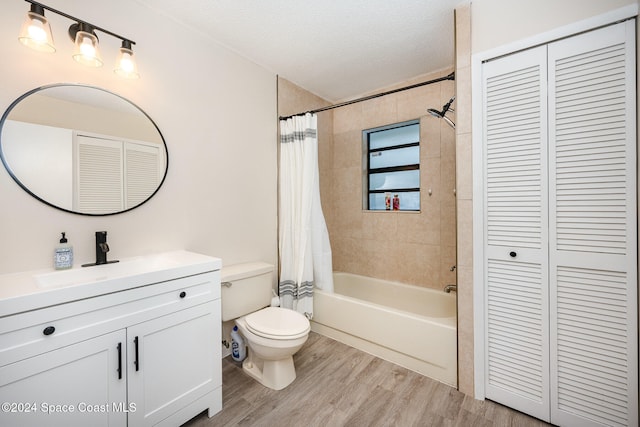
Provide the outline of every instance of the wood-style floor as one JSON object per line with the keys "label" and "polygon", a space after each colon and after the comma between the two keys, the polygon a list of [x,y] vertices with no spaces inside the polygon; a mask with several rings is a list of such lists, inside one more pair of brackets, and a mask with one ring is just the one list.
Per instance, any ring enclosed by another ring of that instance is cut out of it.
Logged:
{"label": "wood-style floor", "polygon": [[544,426],[548,424],[490,401],[478,401],[446,385],[323,336],[312,332],[302,349],[294,356],[297,378],[292,384],[279,392],[266,388],[243,373],[241,367],[228,357],[223,360],[223,410],[210,419],[205,411],[184,425],[191,427],[220,426],[275,426],[279,427],[389,426]]}

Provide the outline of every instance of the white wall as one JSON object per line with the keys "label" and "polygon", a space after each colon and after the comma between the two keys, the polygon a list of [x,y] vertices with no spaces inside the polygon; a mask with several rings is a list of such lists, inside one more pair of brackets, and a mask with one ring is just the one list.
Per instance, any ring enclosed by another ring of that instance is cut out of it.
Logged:
{"label": "white wall", "polygon": [[526,1],[518,0],[472,0],[472,52],[477,53],[515,41],[534,36],[547,31],[585,19],[593,17],[630,4],[634,4],[638,0],[530,0]]}
{"label": "white wall", "polygon": [[0,112],[4,111],[17,97],[36,87],[50,83],[71,82],[99,86],[126,97],[147,112],[163,133],[169,149],[169,171],[164,185],[153,199],[131,212],[105,217],[90,217],[66,213],[44,205],[19,188],[4,169],[0,167],[0,273],[51,267],[53,252],[61,231],[65,231],[75,251],[76,264],[94,261],[94,231],[108,230],[112,259],[182,248],[220,257],[227,264],[255,260],[275,263],[277,258],[276,209],[276,76],[260,67],[135,2],[124,0],[96,1],[50,0],[45,4],[134,40],[141,79],[134,81],[120,79],[112,71],[120,41],[98,32],[105,66],[96,70],[85,67],[71,60],[72,43],[66,34],[71,21],[48,12],[57,49],[56,54],[43,54],[23,47],[16,39],[29,5],[22,1],[3,2],[0,17]]}

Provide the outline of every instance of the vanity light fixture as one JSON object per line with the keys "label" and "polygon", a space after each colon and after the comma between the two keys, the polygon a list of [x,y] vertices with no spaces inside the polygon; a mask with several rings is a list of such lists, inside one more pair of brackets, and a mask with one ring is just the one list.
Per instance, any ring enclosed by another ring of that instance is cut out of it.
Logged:
{"label": "vanity light fixture", "polygon": [[27,17],[22,26],[19,37],[19,41],[25,45],[37,51],[52,53],[56,51],[51,32],[50,24],[44,14],[44,9],[40,4],[32,3],[30,10],[27,14]]}
{"label": "vanity light fixture", "polygon": [[117,75],[127,78],[139,78],[137,67],[132,49],[135,42],[97,26],[32,0],[24,0],[31,5],[27,18],[22,27],[19,38],[20,42],[33,49],[46,52],[56,52],[49,23],[44,14],[45,10],[52,12],[76,22],[69,27],[68,33],[74,45],[73,59],[82,64],[93,67],[99,67],[104,64],[100,54],[99,43],[96,30],[121,40],[122,44],[114,71]]}

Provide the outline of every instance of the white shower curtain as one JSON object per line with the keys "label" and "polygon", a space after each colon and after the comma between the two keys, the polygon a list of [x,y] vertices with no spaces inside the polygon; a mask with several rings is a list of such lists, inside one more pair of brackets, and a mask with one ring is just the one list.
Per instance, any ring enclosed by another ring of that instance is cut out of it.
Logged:
{"label": "white shower curtain", "polygon": [[331,251],[328,233],[320,202],[318,160],[317,115],[308,113],[303,116],[296,116],[280,121],[280,177],[279,236],[280,270],[279,292],[282,307],[296,310],[311,319],[313,315],[313,286],[333,293],[333,285]]}

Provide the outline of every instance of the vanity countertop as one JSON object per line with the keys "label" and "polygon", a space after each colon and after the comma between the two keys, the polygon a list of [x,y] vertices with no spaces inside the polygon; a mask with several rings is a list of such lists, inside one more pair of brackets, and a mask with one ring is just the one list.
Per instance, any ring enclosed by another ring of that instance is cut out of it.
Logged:
{"label": "vanity countertop", "polygon": [[116,263],[87,267],[77,267],[67,270],[46,269],[6,274],[0,274],[0,318],[21,312],[134,288],[151,284],[221,269],[222,263],[220,259],[196,253],[180,250],[123,259]]}

